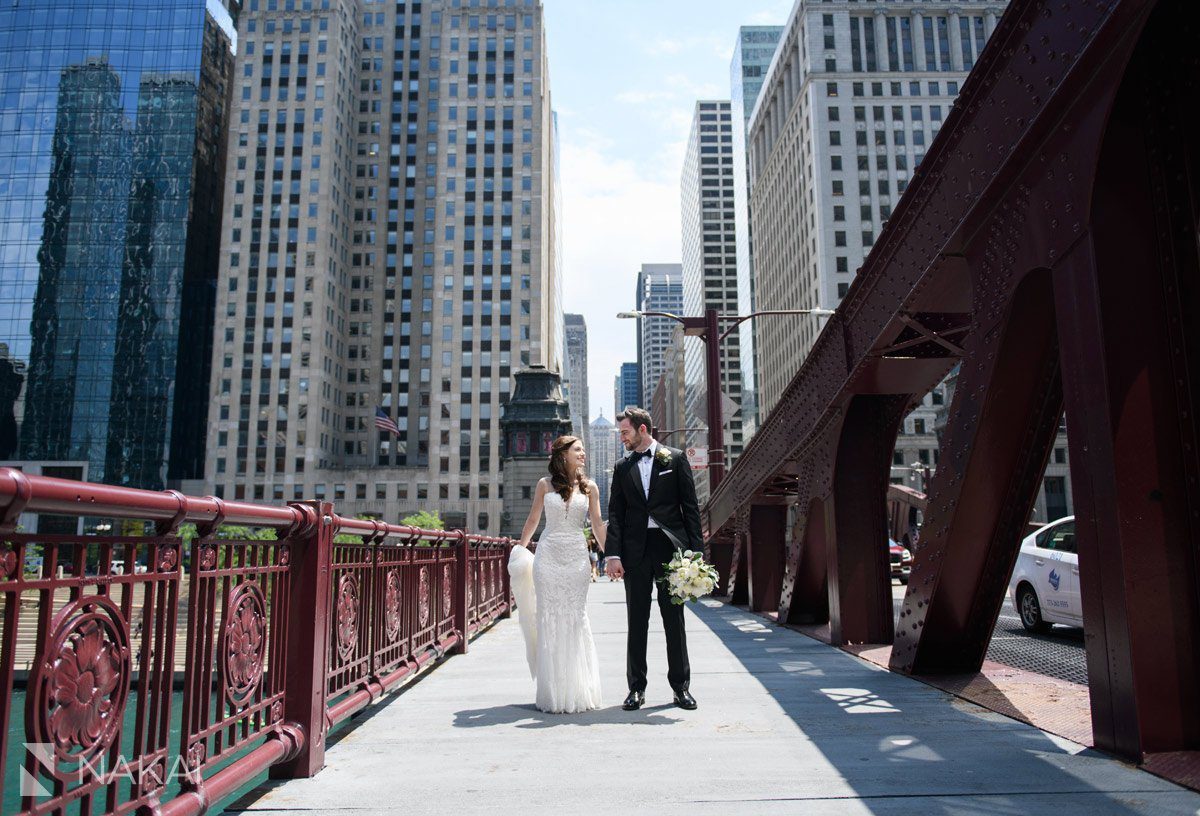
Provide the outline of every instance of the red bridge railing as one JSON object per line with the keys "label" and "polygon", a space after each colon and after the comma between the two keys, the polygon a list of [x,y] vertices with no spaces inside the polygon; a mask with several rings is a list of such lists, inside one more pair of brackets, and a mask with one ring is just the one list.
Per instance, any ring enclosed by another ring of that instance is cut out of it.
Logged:
{"label": "red bridge railing", "polygon": [[[310,502],[273,507],[32,476],[0,467],[0,799],[23,814],[153,812],[191,815],[204,812],[267,769],[276,777],[310,776],[323,766],[328,729],[377,700],[432,661],[467,650],[469,639],[511,611],[506,559],[511,540],[457,532],[435,531],[338,516],[330,503]],[[15,523],[22,512],[152,522],[151,534],[95,535],[20,533]],[[26,688],[23,710],[13,705],[22,680]]]}

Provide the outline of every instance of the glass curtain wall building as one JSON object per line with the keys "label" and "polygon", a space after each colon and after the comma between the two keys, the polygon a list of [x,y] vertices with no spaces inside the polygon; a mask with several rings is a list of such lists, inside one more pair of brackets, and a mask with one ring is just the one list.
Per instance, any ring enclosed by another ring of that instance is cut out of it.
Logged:
{"label": "glass curtain wall building", "polygon": [[0,221],[5,233],[0,262],[0,461],[90,480],[159,490],[202,474],[227,129],[237,5],[191,0],[140,0],[114,5],[74,0],[35,0],[0,8]]}
{"label": "glass curtain wall building", "polygon": [[640,405],[640,376],[638,364],[634,362],[626,362],[621,364],[620,373],[614,378],[614,418],[627,407]]}

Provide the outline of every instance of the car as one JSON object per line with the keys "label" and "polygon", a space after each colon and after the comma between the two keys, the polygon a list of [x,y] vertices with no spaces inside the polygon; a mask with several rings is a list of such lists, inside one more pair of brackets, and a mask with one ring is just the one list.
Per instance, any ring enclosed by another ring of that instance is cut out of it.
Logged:
{"label": "car", "polygon": [[1082,626],[1078,559],[1075,537],[1075,516],[1068,516],[1050,523],[1023,539],[1009,586],[1010,597],[1025,629],[1032,632],[1046,632],[1054,624]]}
{"label": "car", "polygon": [[898,579],[901,584],[908,584],[911,571],[912,557],[910,551],[893,540],[889,538],[889,558],[892,578]]}

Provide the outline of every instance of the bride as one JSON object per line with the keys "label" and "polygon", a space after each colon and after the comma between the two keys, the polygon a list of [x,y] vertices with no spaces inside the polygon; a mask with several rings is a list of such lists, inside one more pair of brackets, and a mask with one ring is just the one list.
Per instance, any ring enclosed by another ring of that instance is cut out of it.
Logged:
{"label": "bride", "polygon": [[[510,554],[510,571],[531,670],[537,680],[536,705],[542,712],[573,713],[600,708],[601,698],[598,663],[585,603],[591,581],[591,567],[584,533],[585,519],[590,515],[591,527],[602,549],[605,541],[605,528],[601,518],[597,486],[584,476],[585,450],[578,437],[562,436],[553,443],[549,465],[551,476],[538,481],[531,509],[518,544]],[[547,523],[532,557],[527,548],[545,510]]]}

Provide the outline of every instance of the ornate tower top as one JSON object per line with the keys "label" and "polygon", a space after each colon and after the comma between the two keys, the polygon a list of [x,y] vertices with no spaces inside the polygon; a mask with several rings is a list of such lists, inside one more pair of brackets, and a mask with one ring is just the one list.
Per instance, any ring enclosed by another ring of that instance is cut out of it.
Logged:
{"label": "ornate tower top", "polygon": [[514,395],[505,407],[500,423],[504,441],[504,458],[542,458],[549,454],[553,442],[557,437],[572,433],[568,402],[562,396],[560,375],[538,364],[515,373]]}

